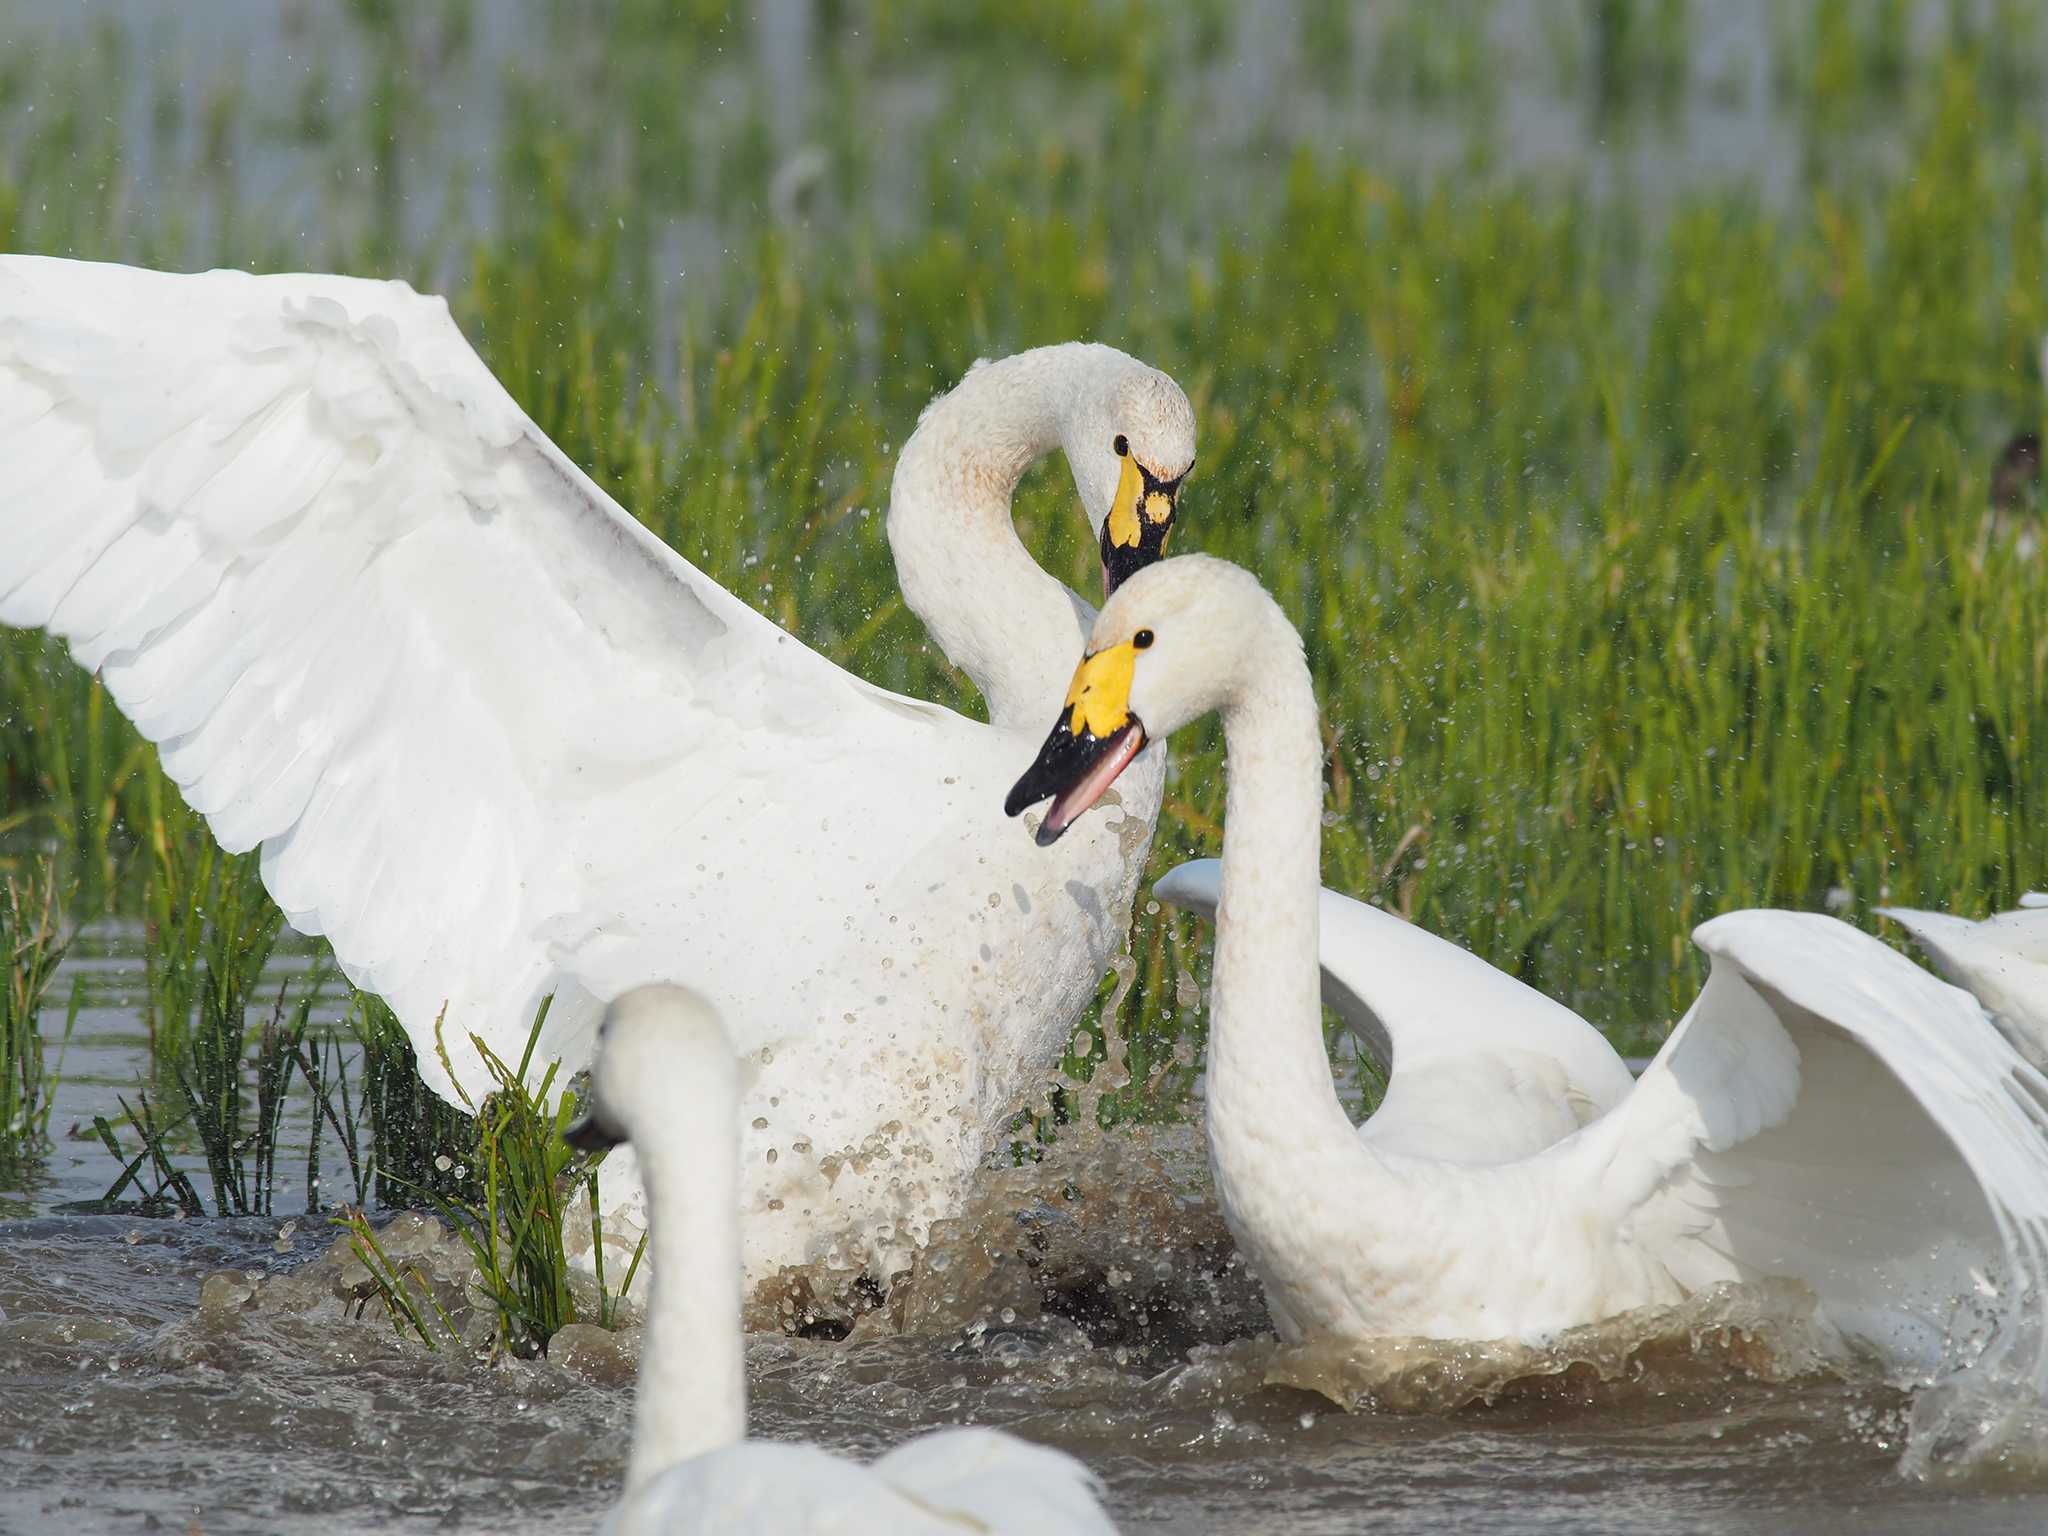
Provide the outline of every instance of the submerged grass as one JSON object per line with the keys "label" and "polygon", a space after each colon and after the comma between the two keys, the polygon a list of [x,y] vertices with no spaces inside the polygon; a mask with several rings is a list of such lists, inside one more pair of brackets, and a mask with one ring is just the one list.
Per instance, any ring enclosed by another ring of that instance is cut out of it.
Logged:
{"label": "submerged grass", "polygon": [[[448,215],[411,229],[391,119],[307,122],[293,165],[376,163],[375,178],[326,177],[303,223],[237,201],[172,123],[159,204],[143,198],[121,123],[63,107],[61,61],[0,91],[0,246],[141,259],[395,271],[448,292],[469,335],[539,425],[683,555],[830,656],[878,683],[973,710],[977,703],[900,604],[881,528],[892,462],[920,407],[979,356],[1086,334],[1115,342],[1173,371],[1195,400],[1203,436],[1180,540],[1257,570],[1301,627],[1325,711],[1327,882],[1417,918],[1644,1047],[1687,1005],[1703,978],[1690,927],[1737,905],[1826,908],[1867,926],[1883,899],[1984,912],[2048,874],[2048,560],[1987,514],[1987,471],[2001,441],[2044,415],[2034,349],[2048,322],[2048,161],[2030,105],[2044,76],[2042,28],[1993,4],[1955,4],[1917,30],[1899,5],[1785,7],[1765,86],[1800,152],[1723,186],[1505,173],[1491,85],[1512,62],[1488,40],[1485,7],[1389,6],[1369,27],[1327,5],[1301,8],[1325,61],[1294,93],[1341,104],[1364,80],[1461,144],[1455,177],[1414,167],[1391,132],[1310,137],[1280,110],[1220,150],[1201,94],[1236,46],[1229,7],[1133,3],[1110,14],[1083,3],[1057,28],[992,4],[821,7],[822,42],[894,37],[928,60],[961,125],[943,155],[918,140],[893,164],[864,129],[888,83],[841,47],[815,95],[822,169],[808,203],[769,184],[788,159],[768,121],[680,112],[732,25],[626,5],[590,47],[521,67],[503,99],[530,102],[563,72],[598,70],[611,89],[552,91],[561,113],[506,112],[486,234]],[[143,882],[161,776],[97,689],[35,636],[0,637],[0,818],[27,817],[121,903]],[[1206,941],[1195,924],[1140,901],[1124,977],[1076,1036],[1075,1073],[1126,1041],[1130,1080],[1096,1096],[1108,1117],[1172,1112],[1199,1058]],[[1699,7],[1586,4],[1548,24],[1545,65],[1608,137],[1650,144],[1689,97],[1751,88],[1696,75]],[[1153,869],[1219,848],[1221,739],[1211,727],[1178,743]],[[1019,528],[1047,567],[1089,592],[1095,564],[1056,464],[1021,488]],[[731,261],[678,285],[677,213],[715,218]],[[1020,135],[981,133],[972,103],[996,83],[1047,106]],[[260,149],[269,118],[227,97],[214,139]],[[376,59],[442,57],[396,19]],[[912,182],[913,221],[887,217],[896,176]]]}
{"label": "submerged grass", "polygon": [[[358,992],[353,999],[346,1023],[357,1048],[360,1114],[371,1130],[367,1157],[377,1201],[387,1207],[432,1198],[475,1201],[481,1188],[473,1166],[478,1160],[478,1130],[471,1114],[438,1098],[421,1079],[412,1042],[386,1004],[373,995]],[[369,1192],[359,1186],[356,1203],[364,1204]]]}
{"label": "submerged grass", "polygon": [[[155,1187],[141,1196],[146,1209],[173,1205],[184,1215],[204,1214],[205,1207],[193,1182],[176,1166],[179,1150],[195,1141],[204,1164],[217,1215],[271,1214],[280,1191],[278,1163],[286,1104],[295,1078],[303,1075],[316,1101],[316,1122],[306,1150],[305,1184],[308,1209],[318,1208],[320,1128],[317,1116],[327,1111],[333,1069],[325,1070],[308,1050],[309,1028],[324,974],[322,964],[280,984],[272,1007],[251,1032],[252,1003],[238,968],[223,974],[209,961],[199,963],[196,1011],[179,1024],[176,1049],[160,1052],[155,1059],[156,1099],[147,1080],[137,1086],[137,1108],[121,1101],[126,1118],[144,1144],[141,1155],[125,1156],[108,1121],[96,1118],[96,1130],[124,1169],[101,1201],[116,1202],[132,1184],[139,1189],[144,1163],[156,1173]],[[335,1126],[355,1161],[345,1119]]]}
{"label": "submerged grass", "polygon": [[[577,1095],[554,1090],[561,1063],[536,1064],[534,1053],[552,998],[539,1006],[517,1067],[507,1064],[479,1035],[470,1037],[495,1088],[475,1110],[481,1197],[473,1200],[432,1194],[431,1203],[468,1243],[499,1319],[494,1345],[521,1356],[541,1353],[561,1327],[579,1320],[566,1248],[566,1230],[577,1188],[587,1191],[596,1223],[598,1168],[569,1147],[562,1135],[577,1114]],[[600,1320],[609,1327],[616,1300],[604,1291],[601,1231],[595,1228]],[[641,1256],[637,1251],[619,1293],[629,1288]]]}
{"label": "submerged grass", "polygon": [[[54,864],[45,861],[39,873],[22,880],[8,874],[0,900],[0,961],[4,961],[5,975],[0,978],[0,1164],[11,1168],[40,1155],[48,1145],[48,1123],[61,1066],[48,1064],[43,1029],[44,1004],[67,944],[60,936],[61,913]],[[63,1042],[68,1045],[77,1018],[80,993],[74,985],[64,1023]]]}
{"label": "submerged grass", "polygon": [[[392,1175],[393,1181],[433,1208],[463,1240],[475,1263],[477,1283],[496,1319],[483,1343],[484,1352],[528,1357],[545,1353],[549,1340],[568,1324],[587,1320],[609,1329],[617,1324],[619,1303],[630,1289],[645,1251],[644,1236],[615,1293],[606,1284],[599,1184],[600,1155],[593,1159],[574,1152],[561,1137],[578,1112],[578,1094],[555,1089],[560,1063],[537,1064],[533,1056],[551,999],[539,1007],[517,1067],[500,1058],[480,1037],[471,1036],[495,1089],[473,1107],[475,1180],[463,1182],[475,1193],[452,1192]],[[464,1339],[423,1276],[387,1255],[364,1211],[351,1207],[333,1219],[346,1230],[359,1258],[369,1270],[395,1328],[436,1350],[439,1335],[459,1345]],[[579,1192],[588,1198],[595,1267],[595,1315],[585,1316],[579,1307],[565,1240]]]}

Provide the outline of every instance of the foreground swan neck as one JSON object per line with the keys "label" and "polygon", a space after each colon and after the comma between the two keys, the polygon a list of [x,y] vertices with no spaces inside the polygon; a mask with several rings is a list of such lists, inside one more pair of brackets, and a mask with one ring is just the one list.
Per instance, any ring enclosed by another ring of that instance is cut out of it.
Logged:
{"label": "foreground swan neck", "polygon": [[1321,746],[1313,688],[1292,635],[1247,669],[1260,685],[1225,708],[1227,795],[1220,898],[1216,918],[1207,1093],[1208,1143],[1219,1196],[1237,1239],[1268,1292],[1276,1323],[1291,1337],[1287,1293],[1328,1266],[1331,1245],[1362,1216],[1357,1202],[1377,1177],[1335,1092],[1321,1026],[1319,957]]}
{"label": "foreground swan neck", "polygon": [[1335,1099],[1321,1030],[1319,961],[1321,746],[1312,687],[1297,652],[1288,668],[1268,663],[1253,670],[1263,679],[1256,693],[1225,708],[1227,799],[1212,997],[1211,1098],[1231,1102],[1248,1091],[1271,1103]]}
{"label": "foreground swan neck", "polygon": [[647,1194],[652,1289],[638,1382],[634,1437],[626,1484],[628,1493],[672,1465],[745,1438],[746,1404],[741,1317],[742,1267],[738,1221],[738,1088],[735,1062],[720,1040],[718,1050],[699,1053],[674,1077],[672,1110],[653,1125],[633,1129]]}
{"label": "foreground swan neck", "polygon": [[1017,536],[1011,517],[1011,497],[1024,472],[1049,453],[1064,446],[1072,402],[1093,396],[1090,384],[1114,354],[1092,346],[1072,344],[1033,351],[980,366],[928,409],[899,458],[892,486],[887,529],[904,598],[948,659],[976,683],[993,724],[1037,729],[1049,698],[1060,698],[1093,613],[1088,604],[1038,566]]}

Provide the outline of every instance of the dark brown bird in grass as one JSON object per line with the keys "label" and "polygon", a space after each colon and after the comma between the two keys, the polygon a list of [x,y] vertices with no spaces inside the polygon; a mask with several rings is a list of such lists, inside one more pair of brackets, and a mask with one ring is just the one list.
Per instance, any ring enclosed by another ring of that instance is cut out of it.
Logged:
{"label": "dark brown bird in grass", "polygon": [[2038,495],[2041,464],[2041,437],[2036,431],[2023,431],[2013,436],[1999,454],[1991,474],[1990,495],[1992,506],[1999,511],[2008,511],[2032,503]]}

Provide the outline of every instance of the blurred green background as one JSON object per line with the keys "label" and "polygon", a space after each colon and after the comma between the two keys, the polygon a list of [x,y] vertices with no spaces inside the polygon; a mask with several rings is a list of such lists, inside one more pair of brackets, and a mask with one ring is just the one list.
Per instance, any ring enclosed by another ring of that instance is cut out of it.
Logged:
{"label": "blurred green background", "polygon": [[[835,660],[882,684],[978,709],[900,603],[881,530],[894,454],[924,404],[980,357],[1076,336],[1110,341],[1173,373],[1197,404],[1202,444],[1177,543],[1250,564],[1304,628],[1329,740],[1325,880],[1414,916],[1645,1047],[1688,1005],[1701,977],[1689,927],[1737,905],[1825,908],[1870,927],[1882,899],[1981,913],[2048,879],[2048,567],[2032,490],[1994,510],[1988,480],[2002,443],[2043,415],[2036,351],[2048,322],[2048,17],[2010,0],[1637,1],[787,0],[769,4],[443,0],[185,6],[0,0],[0,248],[149,263],[392,274],[448,294],[469,336],[546,431],[686,556]],[[164,849],[200,835],[94,684],[36,636],[0,635],[0,850],[61,855],[75,911],[135,910]],[[1141,899],[1131,939],[1137,984],[1118,1005],[1135,1079],[1112,1110],[1171,1109],[1197,1057],[1204,936]],[[1220,741],[1211,728],[1180,741],[1152,869],[1219,847]],[[1026,480],[1018,520],[1046,565],[1090,593],[1096,560],[1057,462]]]}

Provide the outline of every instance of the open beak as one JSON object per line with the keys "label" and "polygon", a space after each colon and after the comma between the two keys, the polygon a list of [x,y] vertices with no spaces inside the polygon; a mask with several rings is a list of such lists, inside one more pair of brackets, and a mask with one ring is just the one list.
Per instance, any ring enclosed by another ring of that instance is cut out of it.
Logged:
{"label": "open beak", "polygon": [[1037,831],[1036,843],[1048,847],[1084,812],[1092,807],[1146,743],[1142,725],[1134,717],[1107,738],[1069,732],[1064,721],[1055,727],[1036,761],[1017,783],[1004,804],[1010,817],[1051,796],[1054,802]]}
{"label": "open beak", "polygon": [[1050,846],[1084,812],[1091,808],[1146,744],[1143,723],[1127,708],[1136,651],[1128,641],[1085,657],[1077,671],[1063,712],[1034,763],[1020,778],[1005,801],[1005,813],[1012,817],[1049,796],[1054,802],[1035,835],[1039,846]]}
{"label": "open beak", "polygon": [[1113,506],[1101,529],[1100,546],[1105,600],[1129,577],[1163,557],[1176,515],[1178,492],[1187,472],[1166,481],[1154,476],[1129,451],[1125,451]]}

